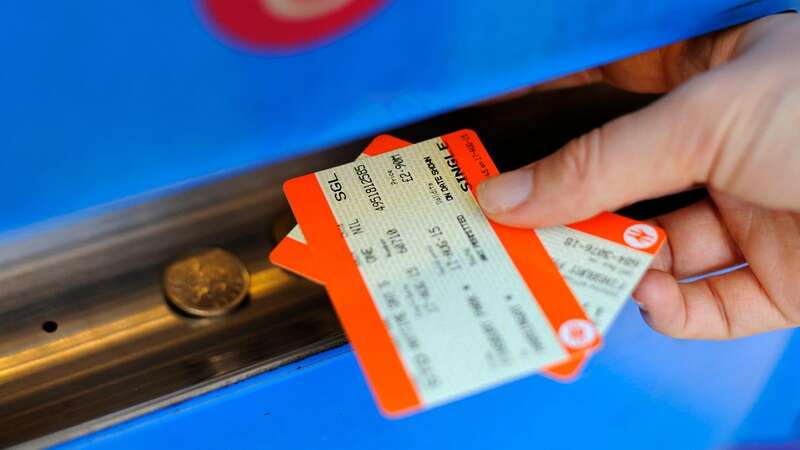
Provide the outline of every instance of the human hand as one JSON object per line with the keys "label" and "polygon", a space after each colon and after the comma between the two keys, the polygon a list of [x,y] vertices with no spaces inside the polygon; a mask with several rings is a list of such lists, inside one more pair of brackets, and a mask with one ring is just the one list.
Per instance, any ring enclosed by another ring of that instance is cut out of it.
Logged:
{"label": "human hand", "polygon": [[[550,83],[549,88],[603,81],[621,88],[639,92],[670,92],[666,96],[643,110],[627,115],[572,141],[555,154],[523,168],[490,179],[478,186],[478,198],[487,215],[498,222],[517,227],[543,227],[574,222],[635,202],[703,185],[709,187],[710,199],[654,219],[669,235],[669,245],[662,251],[634,294],[641,306],[644,319],[656,330],[677,338],[726,339],[800,325],[800,15],[786,14],[765,18],[746,25],[674,45]],[[687,284],[677,281],[745,262],[749,267]]]}

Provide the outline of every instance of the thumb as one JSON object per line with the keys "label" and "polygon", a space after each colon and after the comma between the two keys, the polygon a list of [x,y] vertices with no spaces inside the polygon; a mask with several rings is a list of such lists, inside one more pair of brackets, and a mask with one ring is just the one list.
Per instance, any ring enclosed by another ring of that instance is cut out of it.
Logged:
{"label": "thumb", "polygon": [[556,153],[525,167],[486,180],[478,186],[478,200],[487,215],[497,222],[516,227],[544,227],[580,221],[607,210],[614,210],[633,202],[682,190],[704,181],[713,156],[709,150],[715,147],[710,141],[720,134],[713,131],[718,125],[710,119],[708,108],[691,108],[697,102],[689,91],[691,86],[686,85],[646,108],[618,119],[572,141]]}

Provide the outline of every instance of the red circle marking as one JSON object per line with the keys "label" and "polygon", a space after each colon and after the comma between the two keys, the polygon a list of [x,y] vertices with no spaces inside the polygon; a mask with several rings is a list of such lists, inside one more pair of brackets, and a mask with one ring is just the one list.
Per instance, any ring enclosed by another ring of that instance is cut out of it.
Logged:
{"label": "red circle marking", "polygon": [[[316,43],[362,21],[379,7],[384,4],[386,0],[349,0],[340,5],[318,14],[310,14],[306,17],[302,17],[302,13],[295,17],[288,17],[276,8],[271,9],[269,0],[201,0],[210,18],[222,32],[242,43],[260,48],[288,49]],[[309,4],[323,0],[278,0],[283,2],[282,8],[296,8],[299,12],[304,8],[308,9]]]}
{"label": "red circle marking", "polygon": [[658,231],[653,227],[646,224],[636,224],[627,228],[623,235],[624,242],[631,247],[638,249],[646,249],[655,245],[658,241]]}
{"label": "red circle marking", "polygon": [[575,349],[582,349],[587,347],[595,341],[597,334],[595,327],[589,321],[582,319],[570,319],[562,324],[558,331],[559,336],[561,340],[568,348]]}

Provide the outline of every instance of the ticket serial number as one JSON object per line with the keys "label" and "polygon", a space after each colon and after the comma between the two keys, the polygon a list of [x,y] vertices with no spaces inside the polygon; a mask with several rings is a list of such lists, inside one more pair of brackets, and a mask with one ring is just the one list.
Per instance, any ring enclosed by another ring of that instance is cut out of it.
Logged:
{"label": "ticket serial number", "polygon": [[613,249],[606,246],[600,246],[589,242],[585,242],[573,237],[566,237],[563,242],[564,246],[584,251],[588,255],[607,261],[614,262],[628,268],[638,268],[641,263],[640,259],[619,253]]}

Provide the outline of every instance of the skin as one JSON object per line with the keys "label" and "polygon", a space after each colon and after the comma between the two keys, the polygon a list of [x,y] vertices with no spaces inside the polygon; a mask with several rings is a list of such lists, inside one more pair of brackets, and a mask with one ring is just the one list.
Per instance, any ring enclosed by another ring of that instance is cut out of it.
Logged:
{"label": "skin", "polygon": [[[699,203],[654,219],[668,233],[669,241],[634,294],[647,323],[660,333],[679,338],[702,339],[729,339],[800,325],[800,14],[782,14],[681,43],[552,82],[543,88],[556,88],[602,81],[630,91],[668,94],[649,107],[616,120],[574,140],[553,155],[528,166],[485,181],[478,188],[479,201],[487,214],[498,222],[517,227],[542,227],[574,222],[645,199],[653,198],[705,184],[711,197]],[[749,266],[727,274],[689,283],[677,281],[746,262]]]}

